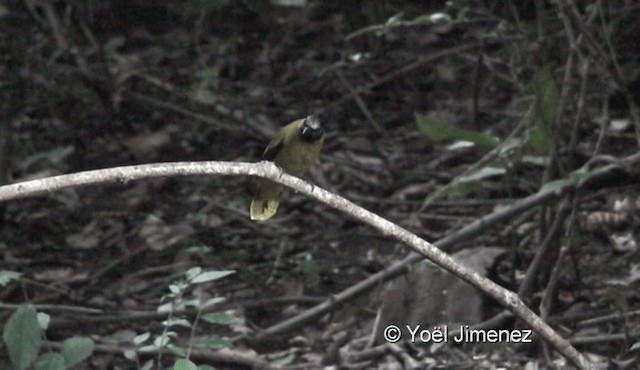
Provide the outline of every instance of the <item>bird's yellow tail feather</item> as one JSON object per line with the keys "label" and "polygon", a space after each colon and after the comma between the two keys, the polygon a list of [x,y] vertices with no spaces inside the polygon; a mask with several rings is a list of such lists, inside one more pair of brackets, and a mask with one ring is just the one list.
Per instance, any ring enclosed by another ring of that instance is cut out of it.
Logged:
{"label": "bird's yellow tail feather", "polygon": [[279,204],[279,200],[269,199],[255,199],[251,202],[250,211],[250,216],[252,220],[261,221],[270,219],[276,213]]}

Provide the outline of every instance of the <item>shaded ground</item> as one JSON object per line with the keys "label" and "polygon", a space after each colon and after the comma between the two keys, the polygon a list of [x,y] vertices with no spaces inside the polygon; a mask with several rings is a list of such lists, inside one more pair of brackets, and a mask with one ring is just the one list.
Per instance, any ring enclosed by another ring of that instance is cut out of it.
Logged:
{"label": "shaded ground", "polygon": [[[638,254],[635,245],[639,206],[637,160],[620,161],[638,152],[638,136],[628,104],[637,99],[638,51],[634,37],[639,7],[626,1],[604,9],[522,5],[518,8],[483,6],[445,8],[437,2],[321,2],[290,8],[263,3],[189,2],[182,9],[143,2],[61,2],[8,6],[2,30],[5,50],[1,171],[7,182],[128,164],[199,160],[257,161],[270,136],[279,126],[312,113],[319,113],[329,132],[321,158],[310,174],[311,181],[407,228],[430,241],[441,239],[475,220],[536,192],[553,179],[564,179],[587,163],[587,172],[606,165],[621,165],[620,171],[601,182],[533,208],[451,249],[496,245],[509,251],[492,272],[501,283],[516,291],[529,265],[543,245],[551,245],[525,299],[537,312],[542,297],[550,296],[549,322],[595,360],[633,367],[638,354],[629,348],[638,341]],[[195,334],[237,338],[240,332],[252,335],[342,291],[403,257],[408,249],[322,205],[289,191],[273,221],[253,224],[246,213],[254,186],[247,178],[160,179],[124,185],[84,188],[4,204],[1,227],[2,269],[20,272],[24,278],[3,285],[2,303],[32,303],[52,317],[46,339],[56,343],[74,335],[89,336],[99,345],[86,368],[140,368],[121,354],[126,342],[113,343],[108,337],[130,338],[144,332],[161,335],[170,283],[180,280],[190,267],[237,271],[227,278],[188,290],[184,297],[225,297],[228,301],[216,307],[240,318],[232,326],[199,322]],[[236,352],[274,364],[315,368],[325,365],[400,368],[404,366],[502,366],[518,369],[528,363],[549,361],[542,346],[447,347],[426,349],[403,346],[349,359],[364,349],[383,287],[311,323],[258,343],[241,339],[232,343]],[[211,351],[194,352],[194,362],[225,368]],[[179,327],[175,342],[186,348],[191,330]],[[438,125],[442,141],[424,133]],[[450,124],[478,133],[480,137],[454,131]],[[559,265],[556,285],[548,283],[553,267]],[[451,21],[427,17],[442,11]],[[4,322],[16,307],[5,305]],[[454,145],[461,139],[476,142],[472,146]],[[501,146],[482,145],[493,136]],[[594,324],[583,320],[615,316]],[[423,208],[426,197],[440,195]],[[194,323],[195,310],[184,313]],[[3,351],[3,367],[11,366]],[[558,257],[561,245],[568,251]]]}

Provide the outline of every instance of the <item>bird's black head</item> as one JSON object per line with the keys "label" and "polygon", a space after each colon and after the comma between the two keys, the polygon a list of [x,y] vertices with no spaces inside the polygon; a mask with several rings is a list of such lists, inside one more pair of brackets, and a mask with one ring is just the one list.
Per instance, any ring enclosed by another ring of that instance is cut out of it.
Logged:
{"label": "bird's black head", "polygon": [[309,142],[314,142],[321,139],[324,134],[324,131],[320,122],[316,115],[311,115],[305,118],[299,129],[300,136],[304,141]]}

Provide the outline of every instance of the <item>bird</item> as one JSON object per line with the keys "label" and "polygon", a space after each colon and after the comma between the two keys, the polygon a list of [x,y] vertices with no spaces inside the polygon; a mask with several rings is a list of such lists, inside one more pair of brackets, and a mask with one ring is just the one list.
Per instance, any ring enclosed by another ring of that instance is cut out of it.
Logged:
{"label": "bird", "polygon": [[[305,118],[296,120],[282,127],[267,146],[262,156],[263,160],[272,161],[285,172],[296,177],[302,177],[315,162],[319,155],[324,141],[324,130],[318,117],[314,115],[310,115]],[[284,190],[283,186],[266,179],[260,179],[257,192],[250,206],[250,218],[255,221],[263,221],[272,218],[277,211],[281,195]]]}

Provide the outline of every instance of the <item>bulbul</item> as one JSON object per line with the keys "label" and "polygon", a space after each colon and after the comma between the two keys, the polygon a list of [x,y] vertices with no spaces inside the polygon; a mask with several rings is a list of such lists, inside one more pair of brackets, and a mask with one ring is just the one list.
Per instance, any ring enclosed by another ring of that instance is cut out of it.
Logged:
{"label": "bulbul", "polygon": [[[275,137],[268,145],[262,155],[262,159],[272,161],[287,173],[297,177],[303,176],[317,159],[324,141],[324,131],[318,118],[314,114],[302,119],[296,120],[281,128],[277,133]],[[260,221],[269,219],[276,213],[281,195],[284,190],[283,186],[266,179],[261,179],[257,193],[250,206],[250,219]]]}

